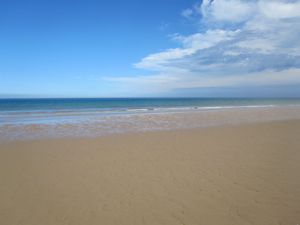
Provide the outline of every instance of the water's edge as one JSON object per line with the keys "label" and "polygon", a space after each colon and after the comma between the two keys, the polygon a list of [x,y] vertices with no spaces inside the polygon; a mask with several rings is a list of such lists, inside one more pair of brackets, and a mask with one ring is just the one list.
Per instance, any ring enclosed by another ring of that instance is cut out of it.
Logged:
{"label": "water's edge", "polygon": [[78,111],[52,112],[31,112],[25,115],[21,113],[14,114],[2,115],[0,126],[0,141],[26,140],[50,138],[79,137],[93,137],[130,132],[138,132],[162,130],[168,130],[216,126],[228,124],[235,124],[257,122],[278,121],[292,119],[300,119],[300,105],[251,105],[247,106],[236,106],[188,107],[164,108],[141,110],[142,109],[117,112],[109,112],[84,110]]}

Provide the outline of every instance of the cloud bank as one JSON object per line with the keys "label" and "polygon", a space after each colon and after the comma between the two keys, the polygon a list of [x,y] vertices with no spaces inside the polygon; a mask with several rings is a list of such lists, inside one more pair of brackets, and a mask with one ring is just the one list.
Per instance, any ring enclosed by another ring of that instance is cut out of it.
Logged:
{"label": "cloud bank", "polygon": [[111,82],[121,83],[125,89],[135,88],[145,93],[171,91],[177,89],[242,86],[256,86],[300,84],[300,1],[286,0],[271,1],[267,0],[248,1],[244,0],[203,0],[203,2],[182,11],[181,16],[191,22],[197,22],[199,31],[189,35],[175,34],[171,35],[171,40],[177,43],[178,47],[151,54],[134,64],[136,68],[154,71],[152,75],[130,77],[106,78]]}

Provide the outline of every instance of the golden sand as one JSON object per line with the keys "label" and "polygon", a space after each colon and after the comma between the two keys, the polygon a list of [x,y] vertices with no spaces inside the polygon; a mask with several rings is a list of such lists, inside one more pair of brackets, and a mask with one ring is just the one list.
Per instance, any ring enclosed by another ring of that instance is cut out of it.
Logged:
{"label": "golden sand", "polygon": [[300,224],[300,120],[291,121],[185,130],[122,135],[90,139],[60,140],[47,140],[7,143],[0,145],[0,225],[119,225],[239,225],[247,224],[268,225],[293,225]]}

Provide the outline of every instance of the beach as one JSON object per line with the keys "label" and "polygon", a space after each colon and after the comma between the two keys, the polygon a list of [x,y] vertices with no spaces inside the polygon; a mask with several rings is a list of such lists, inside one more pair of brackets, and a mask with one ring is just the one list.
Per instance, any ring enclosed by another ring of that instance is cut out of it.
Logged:
{"label": "beach", "polygon": [[251,224],[272,225],[276,224],[287,225],[300,224],[300,119],[290,119],[289,120],[219,125],[208,127],[120,134],[98,137],[47,139],[7,142],[0,144],[0,224],[19,225],[64,225],[125,224],[174,225],[178,224],[193,225],[236,225]]}
{"label": "beach", "polygon": [[0,1],[0,225],[300,225],[300,0],[135,0],[125,1],[65,0],[53,1],[30,0]]}

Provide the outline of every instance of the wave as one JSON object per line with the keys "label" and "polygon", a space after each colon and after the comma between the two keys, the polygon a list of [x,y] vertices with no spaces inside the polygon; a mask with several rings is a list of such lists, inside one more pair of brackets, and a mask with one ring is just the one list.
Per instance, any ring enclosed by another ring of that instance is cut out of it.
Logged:
{"label": "wave", "polygon": [[218,106],[193,106],[165,107],[155,107],[133,108],[122,108],[92,109],[60,110],[38,110],[10,111],[0,111],[0,125],[7,124],[48,124],[53,123],[57,124],[62,123],[80,123],[84,121],[91,121],[104,120],[109,117],[116,116],[128,116],[132,115],[155,114],[182,113],[188,112],[207,111],[224,110],[228,109],[259,108],[266,108],[279,106],[281,105],[240,105]]}
{"label": "wave", "polygon": [[[280,105],[231,105],[227,106],[193,106],[163,107],[165,106],[157,107],[131,108],[106,108],[98,109],[100,108],[77,109],[67,110],[63,109],[41,110],[6,110],[0,111],[0,116],[24,116],[28,115],[28,116],[32,115],[36,116],[41,115],[68,115],[79,114],[77,115],[84,114],[92,114],[125,113],[133,113],[154,112],[161,111],[165,112],[172,111],[207,110],[221,109],[238,108],[246,108],[269,107],[274,107]],[[291,105],[286,105],[289,106]]]}

